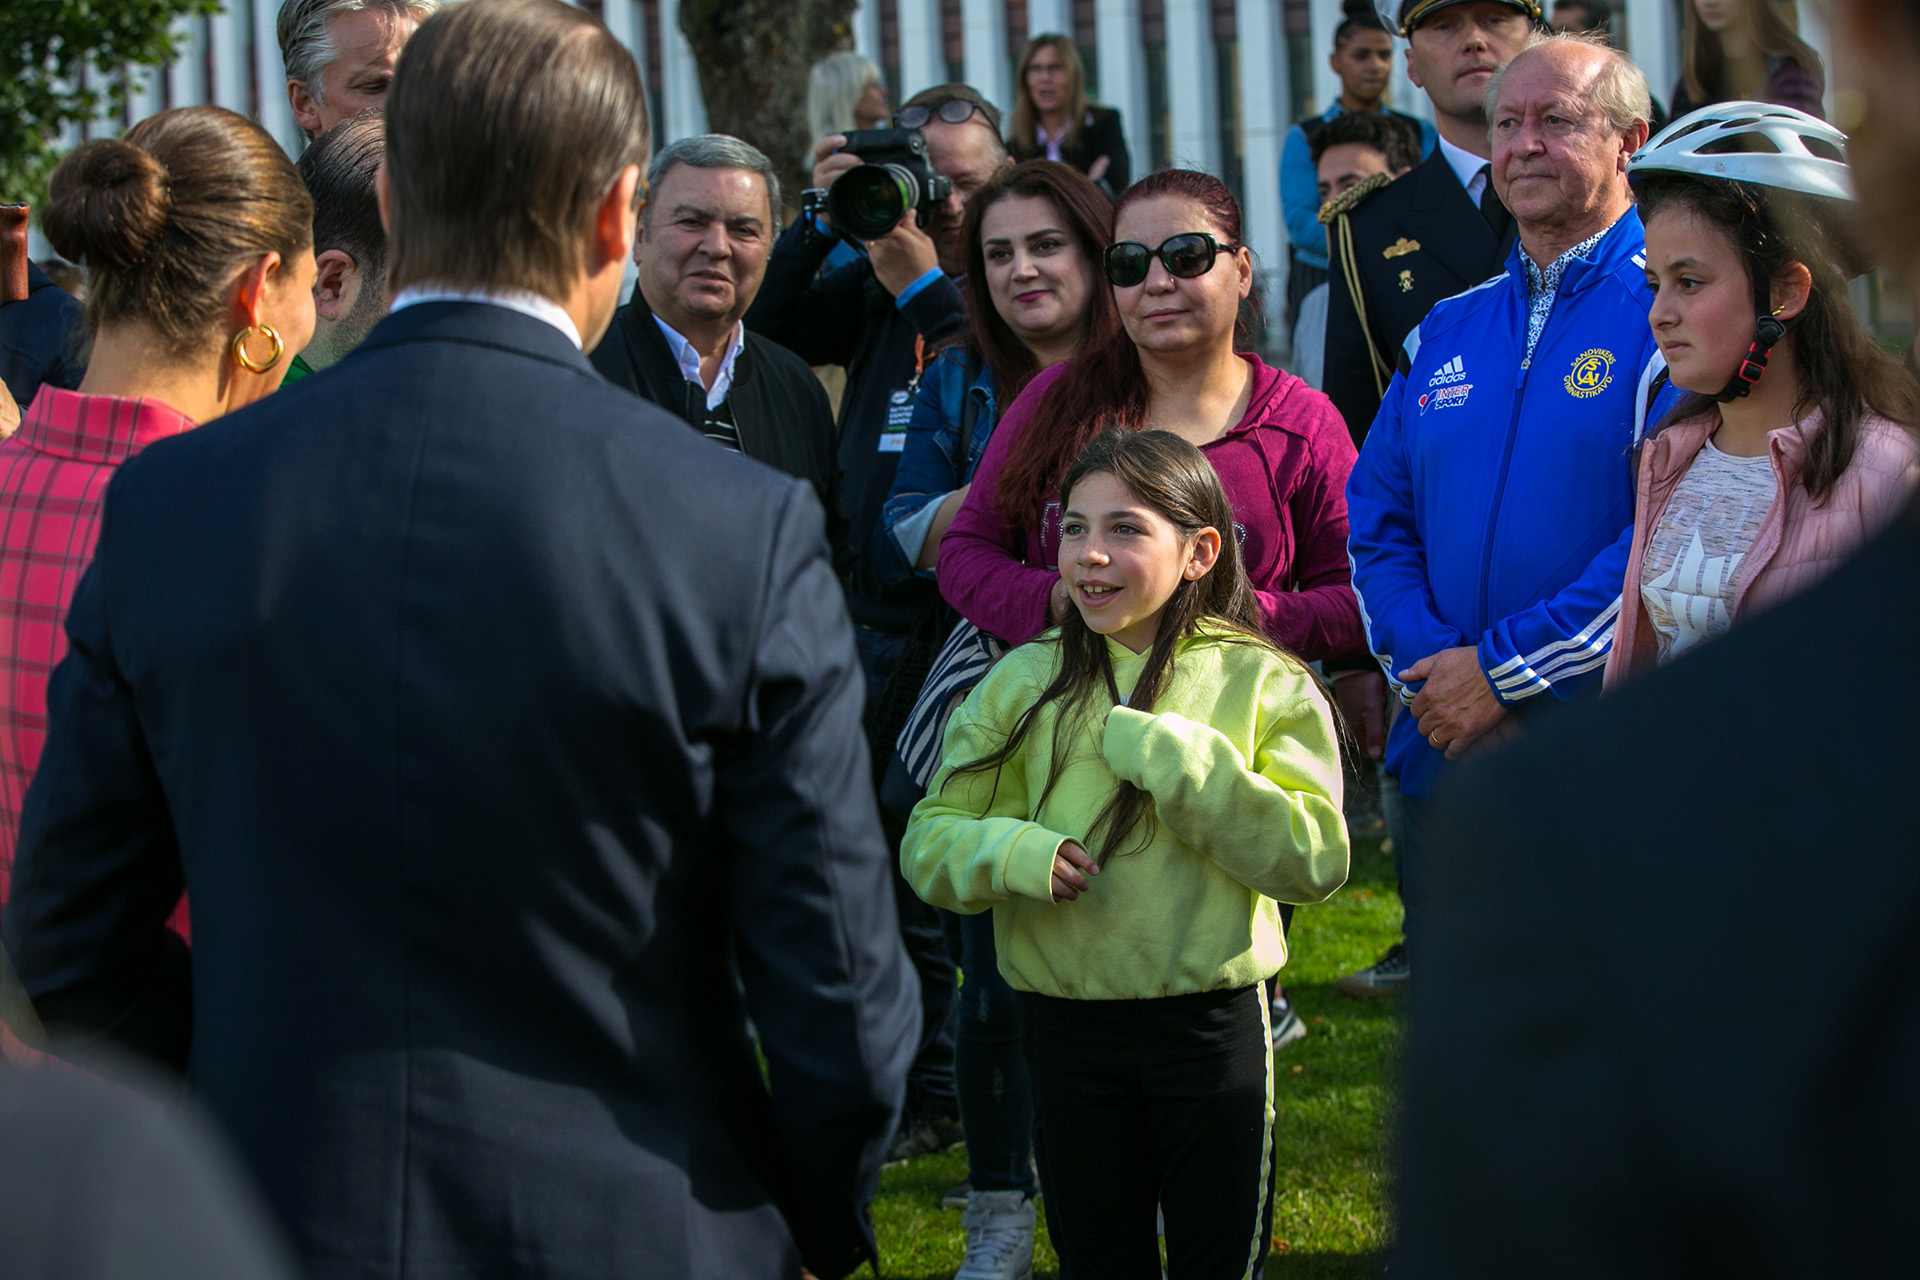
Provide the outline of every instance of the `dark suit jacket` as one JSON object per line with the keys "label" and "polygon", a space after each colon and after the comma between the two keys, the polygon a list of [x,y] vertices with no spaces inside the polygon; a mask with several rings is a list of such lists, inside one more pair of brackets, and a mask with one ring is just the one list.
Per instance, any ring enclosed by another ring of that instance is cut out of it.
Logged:
{"label": "dark suit jacket", "polygon": [[[1349,216],[1369,331],[1389,373],[1396,365],[1403,340],[1434,304],[1484,281],[1500,272],[1514,237],[1512,230],[1498,242],[1438,146],[1425,161],[1355,207]],[[1330,233],[1331,266],[1324,366],[1324,389],[1343,416],[1357,446],[1363,442],[1382,401],[1366,351],[1366,340]]]}
{"label": "dark suit jacket", "polygon": [[[1120,113],[1116,109],[1094,106],[1089,108],[1088,120],[1069,143],[1062,148],[1062,161],[1087,174],[1096,159],[1104,155],[1108,158],[1108,167],[1100,180],[1114,199],[1125,191],[1131,180],[1130,155],[1126,145]],[[1046,157],[1035,138],[1014,139],[1009,145],[1009,152],[1021,161]]]}
{"label": "dark suit jacket", "polygon": [[[51,736],[26,808],[4,939],[52,1036],[117,1035],[181,1060],[281,1214],[313,1280],[400,1276],[719,1277],[846,1273],[873,1253],[866,1209],[917,1039],[917,990],[902,953],[860,724],[862,694],[853,640],[809,488],[723,450],[605,381],[551,325],[490,304],[441,302],[396,311],[345,361],[258,405],[143,452],[111,484],[98,549],[67,619],[73,649],[50,686]],[[184,879],[195,919],[191,978],[167,964],[164,919]]]}
{"label": "dark suit jacket", "polygon": [[1920,1241],[1911,1226],[1920,1191],[1920,985],[1913,980],[1920,929],[1920,744],[1900,681],[1822,675],[1878,670],[1920,641],[1920,502],[1825,582],[1596,703],[1570,705],[1518,747],[1467,765],[1442,799],[1411,1015],[1396,1277],[1873,1277],[1920,1274]]}

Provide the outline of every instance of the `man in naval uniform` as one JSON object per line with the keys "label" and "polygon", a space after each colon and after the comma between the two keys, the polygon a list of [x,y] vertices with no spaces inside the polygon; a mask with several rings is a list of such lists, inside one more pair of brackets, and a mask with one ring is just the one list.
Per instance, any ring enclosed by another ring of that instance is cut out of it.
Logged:
{"label": "man in naval uniform", "polygon": [[1440,143],[1422,164],[1390,183],[1377,178],[1356,186],[1321,212],[1328,229],[1331,280],[1324,364],[1324,389],[1341,412],[1357,445],[1364,439],[1392,377],[1401,342],[1434,304],[1499,273],[1514,239],[1512,219],[1493,190],[1487,173],[1491,151],[1482,97],[1492,73],[1521,50],[1543,13],[1536,0],[1402,0],[1399,16],[1410,79],[1432,99]]}

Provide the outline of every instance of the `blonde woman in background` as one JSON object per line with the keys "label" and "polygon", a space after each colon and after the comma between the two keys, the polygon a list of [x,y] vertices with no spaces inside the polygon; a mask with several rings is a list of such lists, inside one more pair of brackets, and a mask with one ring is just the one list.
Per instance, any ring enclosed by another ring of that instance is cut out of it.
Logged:
{"label": "blonde woman in background", "polygon": [[1090,105],[1086,94],[1084,65],[1071,37],[1055,33],[1036,36],[1028,43],[1019,60],[1007,148],[1017,161],[1043,158],[1068,163],[1117,197],[1130,183],[1130,161],[1117,110]]}

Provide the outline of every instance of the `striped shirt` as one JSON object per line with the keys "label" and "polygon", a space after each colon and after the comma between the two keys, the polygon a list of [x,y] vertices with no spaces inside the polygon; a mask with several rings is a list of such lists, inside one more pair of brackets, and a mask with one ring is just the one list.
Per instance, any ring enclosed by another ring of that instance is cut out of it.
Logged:
{"label": "striped shirt", "polygon": [[46,703],[48,680],[68,648],[63,623],[72,593],[91,558],[95,546],[105,490],[118,465],[153,441],[192,429],[195,422],[159,401],[82,394],[44,385],[14,435],[0,443],[0,668],[6,676],[0,683],[0,901],[4,901],[11,875],[23,800],[44,746],[48,723]]}

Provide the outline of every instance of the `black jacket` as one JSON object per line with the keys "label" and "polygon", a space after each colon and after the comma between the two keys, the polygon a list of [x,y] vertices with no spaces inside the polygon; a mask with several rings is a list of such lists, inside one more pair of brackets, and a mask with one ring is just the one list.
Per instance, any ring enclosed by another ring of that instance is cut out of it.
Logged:
{"label": "black jacket", "polygon": [[[1109,195],[1115,197],[1124,192],[1131,180],[1130,156],[1125,142],[1120,113],[1112,108],[1089,107],[1087,121],[1070,142],[1062,148],[1062,161],[1085,174],[1100,156],[1108,156],[1109,166],[1100,180],[1107,187]],[[1008,144],[1009,152],[1020,161],[1046,157],[1036,138],[1016,138]]]}
{"label": "black jacket", "polygon": [[[1438,145],[1425,161],[1354,207],[1346,216],[1352,232],[1354,260],[1373,343],[1389,377],[1397,362],[1403,340],[1434,304],[1499,274],[1515,233],[1498,242]],[[1365,337],[1342,266],[1339,227],[1329,227],[1330,290],[1325,341],[1323,388],[1341,413],[1357,446],[1364,441],[1382,399],[1367,352]]]}
{"label": "black jacket", "polygon": [[[839,550],[846,542],[838,505],[837,429],[827,394],[808,364],[783,347],[749,330],[737,359],[727,401],[744,455],[810,483],[827,514],[829,543]],[[699,431],[706,417],[706,390],[685,378],[645,299],[636,287],[630,303],[618,310],[606,334],[590,356],[592,363],[610,381],[671,412]]]}
{"label": "black jacket", "polygon": [[876,278],[866,257],[820,275],[819,268],[837,241],[815,232],[804,215],[790,226],[773,248],[761,291],[744,319],[749,329],[787,348],[811,365],[838,364],[848,373],[839,416],[840,506],[853,565],[848,604],[856,621],[883,631],[904,632],[931,585],[918,580],[887,586],[871,542],[903,448],[918,346],[921,360],[929,365],[939,345],[964,333],[967,318],[960,289],[942,276],[900,307]]}
{"label": "black jacket", "polygon": [[29,296],[24,300],[0,304],[0,377],[23,412],[29,406],[42,383],[66,389],[76,389],[86,368],[71,356],[82,316],[82,304],[55,284],[37,265],[29,263]]}
{"label": "black jacket", "polygon": [[1514,748],[1466,765],[1440,801],[1409,1032],[1395,1277],[1876,1277],[1920,1274],[1912,1207],[1920,1200],[1920,986],[1914,980],[1920,925],[1920,744],[1896,680],[1819,678],[1818,671],[1869,672],[1920,644],[1920,501],[1822,583],[1594,703],[1570,705]]}
{"label": "black jacket", "polygon": [[[830,400],[808,364],[783,347],[749,330],[736,361],[728,401],[744,455],[811,483],[824,506],[837,493],[836,432]],[[591,362],[610,381],[671,412],[697,430],[705,418],[705,390],[685,377],[643,296],[636,290],[631,301],[617,312],[605,337],[591,354]]]}
{"label": "black jacket", "polygon": [[[874,1253],[867,1209],[918,1035],[918,990],[902,951],[861,726],[863,681],[809,487],[721,449],[601,378],[565,337],[540,320],[484,303],[438,302],[395,311],[345,361],[247,409],[151,447],[122,467],[108,490],[99,546],[67,618],[72,648],[49,687],[50,738],[26,807],[3,939],[52,1034],[121,1036],[186,1068],[286,1224],[311,1280],[465,1275],[738,1277],[845,1274]],[[184,882],[194,913],[190,976],[163,922]]]}

